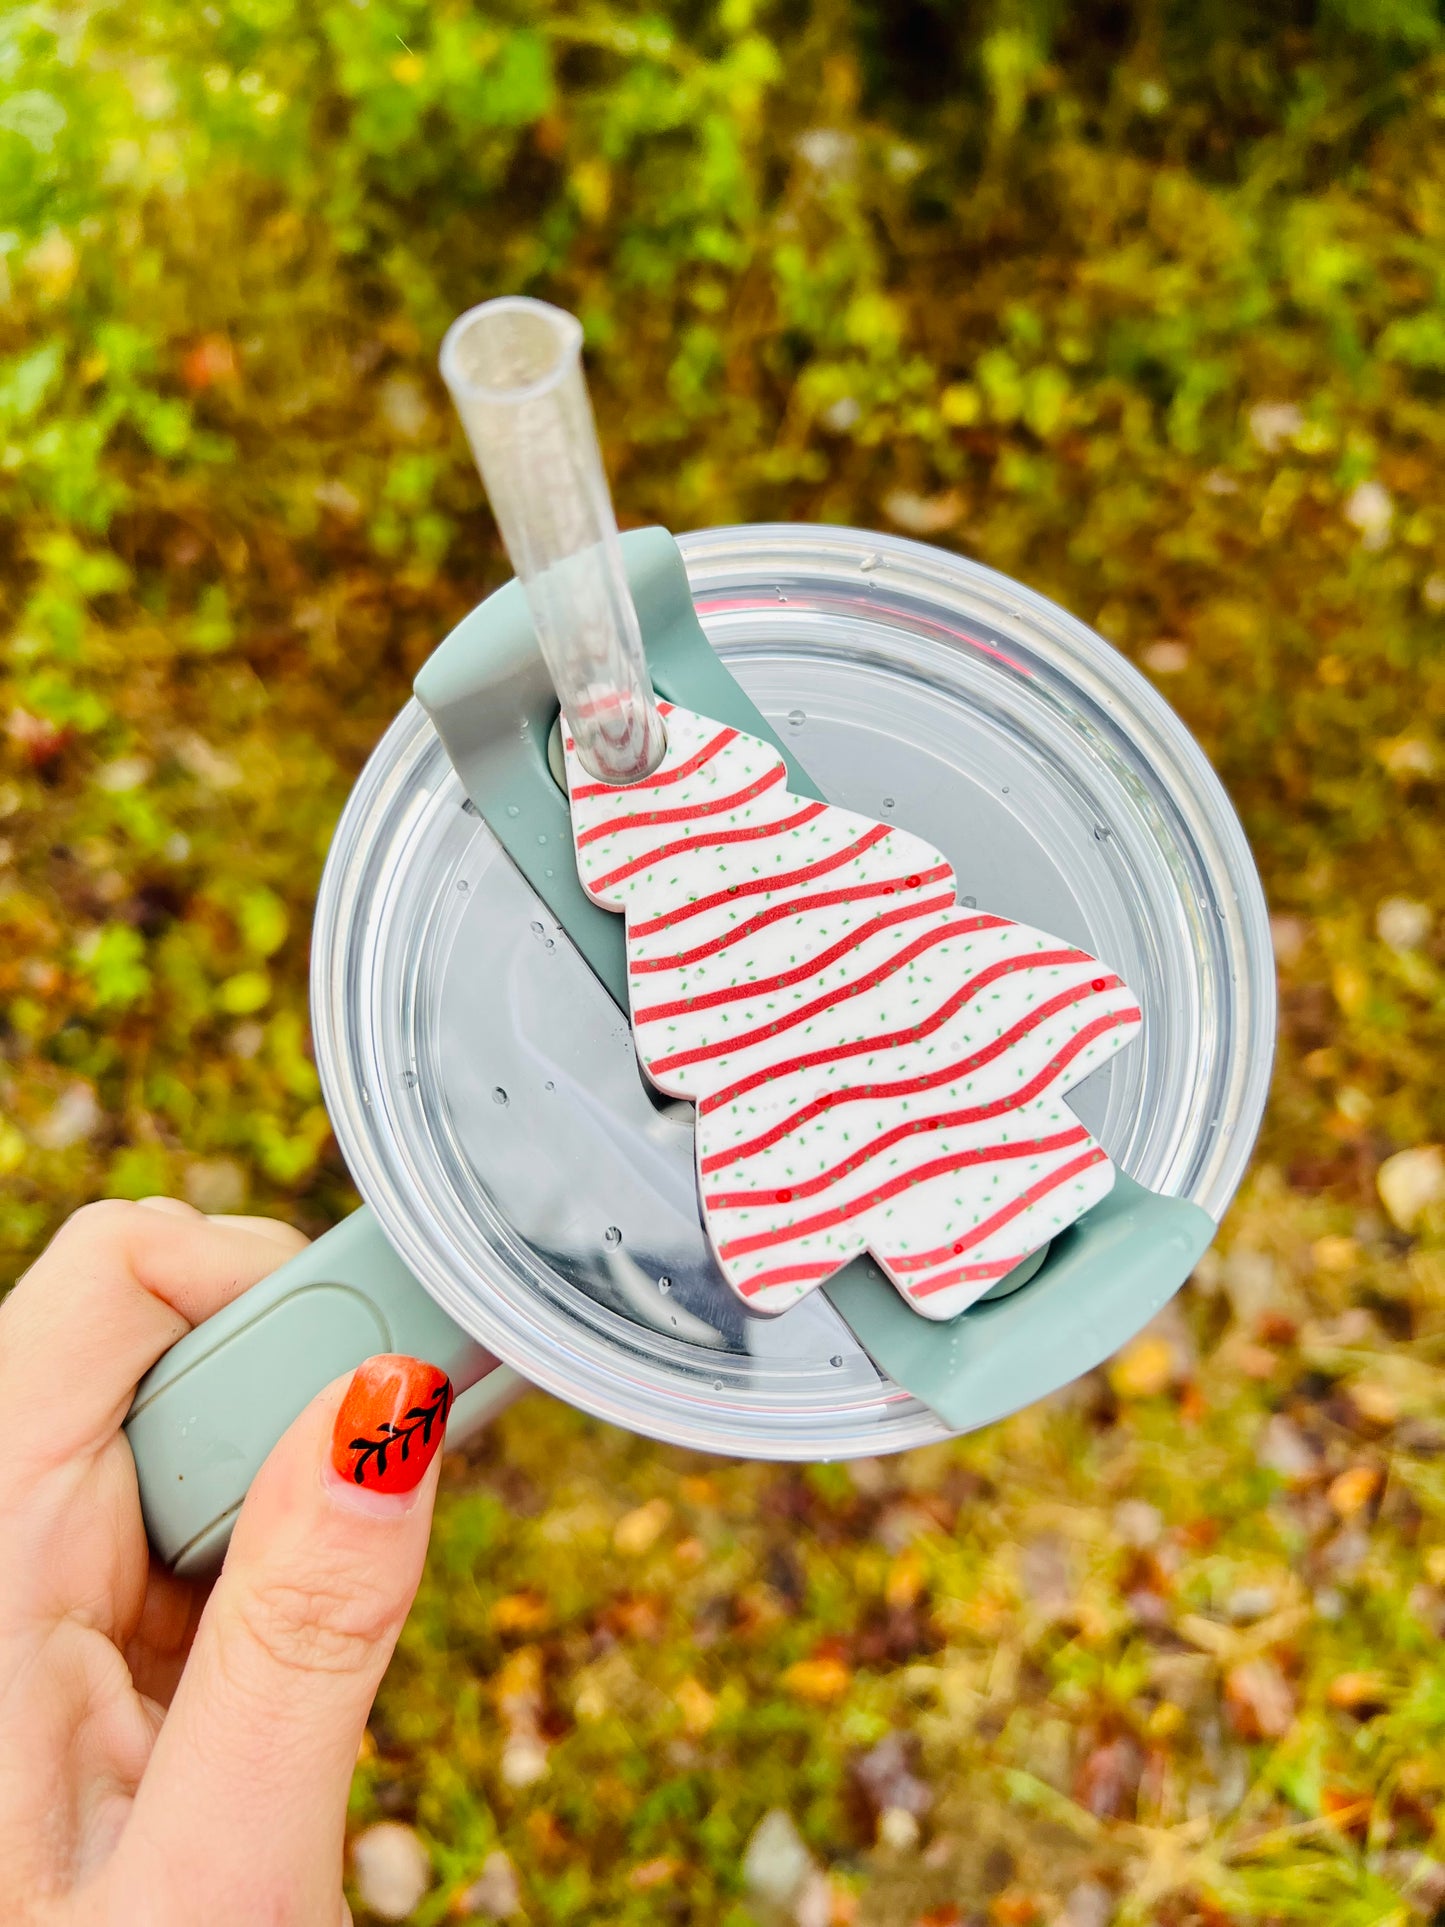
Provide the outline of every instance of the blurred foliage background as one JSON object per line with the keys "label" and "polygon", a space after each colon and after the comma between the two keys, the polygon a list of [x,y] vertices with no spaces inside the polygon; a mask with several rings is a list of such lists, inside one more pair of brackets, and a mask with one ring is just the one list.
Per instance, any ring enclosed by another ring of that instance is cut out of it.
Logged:
{"label": "blurred foliage background", "polygon": [[675,527],[795,517],[891,528],[961,548],[1059,598],[1155,678],[1205,744],[1245,819],[1271,898],[1284,1004],[1277,1091],[1252,1180],[1181,1304],[1105,1372],[990,1434],[892,1462],[801,1471],[700,1463],[529,1398],[447,1482],[429,1576],[357,1768],[354,1885],[357,1919],[998,1927],[1444,1920],[1445,1630],[1445,951],[1440,924],[1445,711],[1445,19],[1436,0],[885,0],[233,0],[14,5],[0,17],[0,929],[0,1244],[8,1277],[83,1199],[174,1190],[207,1210],[274,1209],[316,1232],[350,1203],[307,1049],[308,916],[329,835],[352,779],[432,645],[505,568],[433,365],[446,321],[487,293],[533,291],[578,311],[621,515]]}

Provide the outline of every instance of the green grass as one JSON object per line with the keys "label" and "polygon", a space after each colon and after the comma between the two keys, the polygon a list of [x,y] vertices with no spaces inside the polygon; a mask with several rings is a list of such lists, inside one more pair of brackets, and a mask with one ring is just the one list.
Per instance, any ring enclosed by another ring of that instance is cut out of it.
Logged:
{"label": "green grass", "polygon": [[[1206,746],[1244,817],[1276,916],[1284,1003],[1279,1075],[1253,1178],[1171,1328],[1169,1345],[983,1436],[879,1466],[798,1471],[697,1463],[530,1398],[447,1483],[430,1571],[356,1777],[355,1817],[414,1821],[433,1850],[438,1883],[415,1918],[441,1921],[496,1844],[512,1856],[533,1921],[744,1922],[740,1850],[769,1807],[788,1808],[832,1881],[837,1921],[1049,1923],[1085,1881],[1110,1891],[1122,1923],[1408,1922],[1439,1908],[1445,1695],[1437,1653],[1445,1614],[1445,1222],[1396,1230],[1374,1187],[1385,1156],[1445,1136],[1445,960],[1439,854],[1445,731],[1445,32],[1435,0],[1045,5],[1045,0],[528,4],[160,4],[11,9],[0,26],[0,576],[6,764],[0,775],[0,1248],[12,1273],[84,1198],[172,1189],[211,1208],[275,1209],[315,1232],[351,1202],[306,1046],[306,935],[320,864],[347,787],[433,644],[505,568],[433,365],[445,322],[485,293],[536,291],[581,313],[608,464],[625,522],[815,519],[920,532],[1016,574],[1094,623],[1156,680]],[[893,1732],[935,1794],[916,1845],[882,1844],[857,1762]],[[1390,899],[1427,905],[1434,919],[1401,947]],[[510,1738],[547,1768],[521,1786]]]}

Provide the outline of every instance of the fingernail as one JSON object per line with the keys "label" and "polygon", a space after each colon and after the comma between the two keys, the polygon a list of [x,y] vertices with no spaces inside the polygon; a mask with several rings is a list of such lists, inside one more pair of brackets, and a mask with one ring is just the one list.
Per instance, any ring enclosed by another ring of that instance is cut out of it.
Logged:
{"label": "fingernail", "polygon": [[335,1474],[352,1486],[379,1493],[402,1494],[412,1491],[419,1483],[442,1444],[453,1395],[450,1379],[440,1369],[405,1355],[380,1355],[364,1362],[355,1373],[337,1414],[333,1434],[331,1461]]}

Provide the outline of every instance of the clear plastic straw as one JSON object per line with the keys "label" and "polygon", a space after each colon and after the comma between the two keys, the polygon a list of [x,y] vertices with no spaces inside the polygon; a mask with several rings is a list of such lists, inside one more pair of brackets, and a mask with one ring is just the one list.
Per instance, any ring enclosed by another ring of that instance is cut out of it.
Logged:
{"label": "clear plastic straw", "polygon": [[665,750],[665,728],[656,706],[581,365],[582,328],[572,315],[539,301],[520,297],[492,300],[465,313],[448,329],[439,364],[466,430],[513,568],[525,591],[537,635],[581,762],[597,779],[619,785],[637,781],[654,771]]}

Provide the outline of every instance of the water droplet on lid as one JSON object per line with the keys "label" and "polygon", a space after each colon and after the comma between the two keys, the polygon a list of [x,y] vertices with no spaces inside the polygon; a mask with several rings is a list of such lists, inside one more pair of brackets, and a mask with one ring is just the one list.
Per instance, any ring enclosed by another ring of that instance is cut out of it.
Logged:
{"label": "water droplet on lid", "polygon": [[533,920],[529,926],[533,934],[540,936],[544,933],[544,924],[539,920]]}
{"label": "water droplet on lid", "polygon": [[407,1089],[415,1089],[418,1083],[418,1074],[413,1070],[408,1070],[403,1073],[402,1082]]}
{"label": "water droplet on lid", "polygon": [[554,939],[548,938],[544,940],[544,949],[549,952],[554,952],[556,948],[556,944]]}
{"label": "water droplet on lid", "polygon": [[618,1247],[622,1241],[622,1232],[618,1226],[608,1226],[604,1234],[604,1242],[610,1247]]}
{"label": "water droplet on lid", "polygon": [[775,592],[776,598],[779,603],[786,603],[787,597],[781,587],[776,587]]}
{"label": "water droplet on lid", "polygon": [[666,1275],[661,1275],[658,1280],[658,1286],[660,1291],[665,1294],[670,1292],[672,1288],[672,1280],[670,1276]]}
{"label": "water droplet on lid", "polygon": [[544,1082],[544,1090],[548,1092],[554,1092],[556,1087],[554,1081],[549,1079]]}
{"label": "water droplet on lid", "polygon": [[780,1203],[787,1203],[792,1201],[793,1197],[793,1193],[791,1189],[779,1189],[776,1194],[776,1201]]}
{"label": "water droplet on lid", "polygon": [[474,817],[479,817],[480,813],[475,804],[468,796],[462,800],[461,807],[463,812]]}
{"label": "water droplet on lid", "polygon": [[464,878],[459,878],[456,884],[456,888],[459,893],[466,893],[469,888],[468,881]]}
{"label": "water droplet on lid", "polygon": [[970,908],[977,908],[977,897],[970,894],[959,899],[962,906]]}
{"label": "water droplet on lid", "polygon": [[506,813],[509,818],[515,819],[520,816],[520,808],[514,804],[510,804],[506,806]]}
{"label": "water droplet on lid", "polygon": [[920,874],[911,874],[905,878],[906,887],[911,889],[920,887],[922,879]]}
{"label": "water droplet on lid", "polygon": [[1095,992],[1102,992],[1106,987],[1106,979],[1101,978],[1092,980],[1091,988]]}
{"label": "water droplet on lid", "polygon": [[499,1085],[493,1088],[491,1095],[494,1103],[505,1108],[509,1102],[509,1097],[505,1088]]}
{"label": "water droplet on lid", "polygon": [[1112,834],[1112,830],[1107,826],[1097,825],[1094,830],[1095,839],[1102,842],[1110,838]]}
{"label": "water droplet on lid", "polygon": [[833,1368],[841,1368],[844,1362],[842,1355],[836,1354],[830,1358],[830,1363]]}
{"label": "water droplet on lid", "polygon": [[895,807],[895,799],[891,796],[885,796],[882,800],[881,808],[886,812],[891,812]]}
{"label": "water droplet on lid", "polygon": [[724,1388],[724,1382],[720,1379],[713,1380],[713,1389],[720,1393]]}
{"label": "water droplet on lid", "polygon": [[1002,785],[1001,793],[1006,795],[1010,793],[1010,785]]}
{"label": "water droplet on lid", "polygon": [[552,868],[549,867],[544,869],[544,877],[551,879],[555,873]]}
{"label": "water droplet on lid", "polygon": [[879,566],[881,557],[875,552],[870,552],[861,559],[859,564],[860,572],[867,573],[871,572]]}
{"label": "water droplet on lid", "polygon": [[794,729],[801,728],[806,721],[806,712],[801,709],[793,709],[787,713],[787,721],[790,727]]}
{"label": "water droplet on lid", "polygon": [[548,840],[546,833],[539,833],[536,839],[539,845],[545,845]]}

